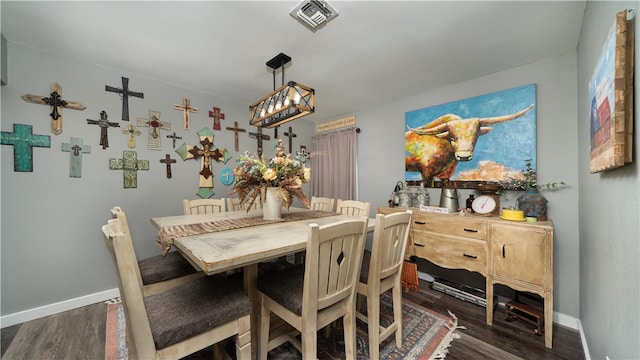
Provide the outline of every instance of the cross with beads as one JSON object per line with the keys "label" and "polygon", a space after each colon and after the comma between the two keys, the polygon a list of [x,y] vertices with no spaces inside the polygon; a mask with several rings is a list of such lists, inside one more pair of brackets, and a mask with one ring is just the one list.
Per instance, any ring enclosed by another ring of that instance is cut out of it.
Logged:
{"label": "cross with beads", "polygon": [[188,98],[183,98],[183,104],[174,104],[174,109],[178,110],[182,110],[183,112],[184,129],[188,130],[189,128],[190,130],[190,114],[191,112],[196,113],[198,113],[198,108],[192,107],[190,105],[190,99]]}
{"label": "cross with beads", "polygon": [[209,111],[209,117],[213,118],[214,122],[213,125],[213,129],[216,130],[220,131],[221,130],[220,119],[224,120],[225,118],[225,114],[221,113],[221,109],[217,107],[213,107],[213,111]]}

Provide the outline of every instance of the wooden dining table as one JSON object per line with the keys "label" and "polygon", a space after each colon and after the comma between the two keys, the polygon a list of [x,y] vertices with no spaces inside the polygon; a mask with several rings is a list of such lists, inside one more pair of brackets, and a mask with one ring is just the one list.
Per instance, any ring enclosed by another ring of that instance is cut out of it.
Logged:
{"label": "wooden dining table", "polygon": [[[252,301],[252,351],[254,355],[258,345],[259,306],[256,286],[259,263],[304,251],[306,247],[310,224],[325,225],[354,219],[353,216],[337,214],[318,214],[323,217],[313,217],[307,218],[305,212],[312,216],[310,210],[291,207],[287,210],[283,209],[283,221],[278,221],[236,228],[223,226],[210,232],[203,232],[198,234],[172,238],[172,245],[197,269],[209,275],[219,274],[235,269],[243,269],[243,288]],[[236,211],[203,215],[185,215],[158,217],[151,218],[151,223],[161,232],[172,227],[198,227],[193,224],[234,224],[256,219],[262,216],[262,209],[247,211]],[[368,232],[374,231],[374,219],[368,219]],[[296,220],[286,220],[287,216],[290,216]]]}

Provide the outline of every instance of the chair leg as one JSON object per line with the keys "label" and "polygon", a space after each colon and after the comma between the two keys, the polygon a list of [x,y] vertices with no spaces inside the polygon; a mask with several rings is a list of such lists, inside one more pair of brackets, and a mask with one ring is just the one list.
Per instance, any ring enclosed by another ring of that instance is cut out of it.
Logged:
{"label": "chair leg", "polygon": [[356,313],[355,302],[354,300],[349,311],[345,314],[343,322],[344,332],[345,354],[347,360],[355,360],[357,355],[356,328]]}
{"label": "chair leg", "polygon": [[236,360],[248,360],[252,359],[252,346],[251,339],[251,319],[249,315],[243,319],[238,319],[238,327],[239,329],[238,334],[235,338],[236,350]]}
{"label": "chair leg", "polygon": [[255,344],[254,346],[257,346],[258,353],[257,358],[260,360],[267,360],[269,340],[269,332],[270,326],[271,312],[268,308],[264,306],[262,295],[260,298],[260,321],[259,344]]}
{"label": "chair leg", "polygon": [[393,301],[394,322],[396,326],[395,336],[397,348],[400,349],[402,346],[402,329],[403,325],[402,316],[402,287],[399,282],[397,285],[393,287],[392,293]]}
{"label": "chair leg", "polygon": [[380,294],[373,294],[369,293],[367,297],[367,312],[368,324],[369,344],[370,360],[379,360],[380,334]]}

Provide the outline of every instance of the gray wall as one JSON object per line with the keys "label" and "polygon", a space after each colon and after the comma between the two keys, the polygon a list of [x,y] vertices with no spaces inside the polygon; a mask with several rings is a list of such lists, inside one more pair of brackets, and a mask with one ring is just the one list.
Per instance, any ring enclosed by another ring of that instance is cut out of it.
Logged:
{"label": "gray wall", "polygon": [[[640,359],[640,238],[639,217],[640,211],[639,158],[640,130],[639,126],[640,112],[639,59],[640,39],[638,18],[637,14],[640,10],[639,1],[615,2],[594,2],[588,1],[578,51],[578,158],[580,182],[579,196],[580,240],[580,316],[591,355],[595,359],[602,359],[608,356],[612,359]],[[615,14],[621,10],[633,8],[636,12],[635,53],[635,84],[634,115],[635,121],[633,163],[610,171],[593,174],[589,171],[589,103],[588,85],[609,31],[615,20]]]}
{"label": "gray wall", "polygon": [[[213,162],[215,198],[227,197],[232,187],[221,185],[218,175],[223,166],[234,166],[238,154],[234,149],[233,132],[223,129],[237,121],[240,127],[254,133],[255,129],[247,124],[248,104],[235,103],[118,70],[81,63],[8,43],[9,84],[2,87],[2,131],[12,132],[13,123],[33,125],[34,134],[51,135],[51,148],[33,148],[33,172],[13,172],[13,146],[1,145],[2,216],[1,239],[1,312],[3,316],[117,288],[113,265],[103,242],[100,227],[110,215],[109,208],[121,205],[128,215],[137,254],[141,258],[159,254],[161,250],[153,244],[156,232],[149,220],[152,216],[182,214],[182,199],[197,198],[199,160],[183,161],[173,149],[166,132],[162,133],[163,150],[159,151],[147,150],[147,128],[141,128],[144,134],[138,137],[136,151],[139,159],[150,161],[150,171],[138,171],[138,189],[123,189],[123,171],[108,170],[109,158],[121,158],[124,150],[128,150],[126,136],[119,131],[129,123],[120,120],[122,103],[118,95],[104,91],[104,85],[121,86],[121,76],[129,77],[131,90],[144,92],[144,99],[133,98],[129,100],[131,123],[137,124],[137,117],[149,118],[149,110],[161,111],[161,121],[171,121],[173,130],[184,139],[176,141],[178,147],[184,142],[195,146],[198,141],[197,132],[206,126],[211,130],[213,123],[207,113],[213,106],[220,107],[226,119],[222,121],[222,131],[215,131],[214,147],[228,149],[234,157],[225,165]],[[19,96],[26,94],[47,95],[52,81],[62,85],[63,99],[83,102],[88,108],[83,111],[64,109],[64,132],[57,137],[49,131],[48,107],[24,102]],[[61,151],[61,143],[68,143],[71,136],[83,138],[85,144],[91,145],[91,154],[84,155],[82,178],[69,178],[69,153]],[[97,119],[104,108],[112,121],[119,122],[121,128],[109,128],[109,148],[103,150],[99,145],[99,127],[86,124],[86,118]],[[310,149],[314,125],[303,118],[291,124],[297,136],[294,140],[294,151],[304,144]],[[191,131],[183,130],[182,112],[173,109],[173,104],[182,102],[183,97],[191,98],[191,105],[199,108],[199,113],[191,115]],[[240,153],[249,150],[256,152],[256,141],[240,133]],[[172,165],[173,179],[166,179],[165,165],[159,162],[168,153],[178,161]],[[274,155],[273,142],[264,142],[265,156]],[[265,130],[266,134],[273,136],[273,130]],[[265,94],[269,89],[269,84],[265,84]]]}

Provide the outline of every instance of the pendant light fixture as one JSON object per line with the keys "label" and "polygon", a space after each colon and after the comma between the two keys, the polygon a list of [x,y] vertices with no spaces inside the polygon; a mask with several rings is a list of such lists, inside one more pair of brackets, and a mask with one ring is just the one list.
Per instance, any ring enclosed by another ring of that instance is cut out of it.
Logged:
{"label": "pendant light fixture", "polygon": [[[280,53],[265,64],[272,69],[273,75],[273,83],[274,91],[257,101],[249,107],[249,116],[250,124],[255,126],[269,128],[277,127],[285,123],[310,114],[314,113],[315,109],[315,90],[307,86],[291,81],[284,83],[284,65],[292,59],[283,53]],[[282,86],[276,89],[276,70],[282,67]]]}

